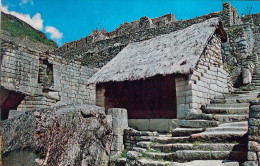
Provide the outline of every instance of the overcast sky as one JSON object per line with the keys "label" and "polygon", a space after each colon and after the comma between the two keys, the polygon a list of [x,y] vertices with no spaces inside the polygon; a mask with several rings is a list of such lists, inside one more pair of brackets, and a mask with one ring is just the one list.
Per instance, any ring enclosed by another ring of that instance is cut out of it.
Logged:
{"label": "overcast sky", "polygon": [[[127,21],[130,22],[134,20],[139,20],[140,17],[146,16],[153,18],[170,13],[173,13],[178,20],[183,19],[183,20],[222,10],[222,0],[2,0],[2,11],[12,14],[25,21],[37,29],[47,34],[48,38],[53,39],[60,46],[66,42],[68,42],[82,38],[89,35],[98,26],[100,30],[104,28],[108,31],[112,31],[115,29],[121,24]],[[252,8],[251,13],[260,13],[260,1],[250,1],[240,0],[234,1],[229,1],[234,7],[238,9],[239,14],[248,12],[247,7]]]}

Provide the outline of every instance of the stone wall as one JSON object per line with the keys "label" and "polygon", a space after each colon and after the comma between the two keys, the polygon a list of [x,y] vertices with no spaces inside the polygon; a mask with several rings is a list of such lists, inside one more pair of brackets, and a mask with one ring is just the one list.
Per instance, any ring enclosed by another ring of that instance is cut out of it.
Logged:
{"label": "stone wall", "polygon": [[198,114],[201,114],[201,105],[208,104],[210,100],[214,98],[214,96],[221,95],[229,92],[228,86],[229,80],[228,73],[224,67],[221,54],[221,40],[218,36],[214,35],[207,45],[205,50],[197,64],[196,69],[188,77],[180,76],[175,78],[176,84],[177,108],[177,118],[185,118],[192,117]]}
{"label": "stone wall", "polygon": [[32,94],[39,93],[40,91],[38,84],[39,59],[40,52],[29,50],[23,47],[18,45],[14,45],[13,43],[2,41],[1,50],[2,55],[1,78],[1,86],[5,87],[7,89],[14,91],[18,91],[25,94]]}
{"label": "stone wall", "polygon": [[137,143],[142,141],[141,137],[144,136],[158,136],[158,133],[157,132],[143,131],[139,131],[132,128],[127,128],[129,129],[124,130],[124,145],[125,149],[129,151],[129,150],[133,150],[133,147],[137,147]]}
{"label": "stone wall", "polygon": [[[4,93],[9,94],[19,93],[25,96],[23,100],[19,98],[18,103],[13,103],[17,108],[10,108],[27,111],[36,108],[41,108],[55,105],[60,100],[59,104],[77,103],[82,104],[95,104],[95,86],[87,86],[87,80],[94,74],[94,70],[88,68],[81,63],[75,60],[69,61],[53,54],[46,52],[30,49],[20,44],[19,45],[7,40],[3,40],[1,45],[2,57],[1,83],[3,88],[4,88],[8,91],[14,91],[11,93]],[[2,99],[9,99],[4,102],[9,104],[8,100],[14,100],[14,97],[10,98],[3,96]]]}
{"label": "stone wall", "polygon": [[225,2],[227,3],[223,3],[222,19],[225,26],[228,27],[233,25],[240,24],[241,22],[240,16],[239,15],[236,9],[234,7],[233,8],[229,2]]}
{"label": "stone wall", "polygon": [[[254,37],[251,26],[233,26],[228,29],[227,32],[229,40],[227,43],[223,43],[222,48],[223,48],[222,55],[227,67],[229,70],[231,72],[234,84],[236,87],[247,84],[251,83],[252,76],[254,72],[255,60],[254,56],[253,55],[254,41],[255,43]],[[241,76],[244,74],[246,76]]]}
{"label": "stone wall", "polygon": [[51,55],[48,57],[48,61],[53,64],[53,68],[54,84],[53,90],[58,91],[61,98],[61,101],[69,101],[74,103],[87,104],[95,104],[96,102],[96,98],[95,87],[94,85],[88,86],[87,83],[88,79],[94,74],[94,70],[90,69],[87,67],[82,65],[80,62],[76,61],[67,61],[67,60],[54,55]]}
{"label": "stone wall", "polygon": [[244,163],[244,166],[258,166],[260,162],[260,100],[254,100],[250,101],[250,108],[248,124],[248,151],[247,160],[249,160]]}

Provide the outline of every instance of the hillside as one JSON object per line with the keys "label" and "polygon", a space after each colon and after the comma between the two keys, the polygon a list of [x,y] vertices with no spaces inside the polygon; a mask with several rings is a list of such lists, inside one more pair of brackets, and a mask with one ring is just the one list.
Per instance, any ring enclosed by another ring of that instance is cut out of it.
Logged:
{"label": "hillside", "polygon": [[56,43],[53,40],[47,39],[47,37],[44,33],[37,30],[28,24],[23,21],[12,15],[1,12],[1,19],[2,21],[1,26],[2,30],[3,30],[7,31],[10,35],[11,36],[17,38],[26,38],[34,42],[39,42],[46,45],[51,48],[56,48],[58,47]]}

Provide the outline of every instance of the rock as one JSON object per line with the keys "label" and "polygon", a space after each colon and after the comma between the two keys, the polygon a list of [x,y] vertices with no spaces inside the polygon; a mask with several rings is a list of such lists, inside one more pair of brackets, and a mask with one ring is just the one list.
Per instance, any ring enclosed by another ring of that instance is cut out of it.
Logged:
{"label": "rock", "polygon": [[260,105],[260,100],[251,100],[250,103],[250,105]]}
{"label": "rock", "polygon": [[128,151],[127,154],[127,159],[132,159],[133,160],[137,159],[140,155],[138,152],[134,151]]}
{"label": "rock", "polygon": [[91,105],[69,105],[67,106],[61,106],[45,108],[31,111],[16,117],[2,121],[2,131],[3,141],[2,154],[8,156],[9,152],[19,149],[28,149],[40,157],[39,160],[43,160],[47,165],[107,165],[109,160],[110,148],[112,137],[112,132],[111,125],[107,124],[107,119],[103,108]]}
{"label": "rock", "polygon": [[256,152],[248,151],[247,156],[247,160],[252,161],[256,161],[257,160],[257,156]]}
{"label": "rock", "polygon": [[250,107],[250,111],[260,112],[260,105],[251,105]]}
{"label": "rock", "polygon": [[25,113],[25,111],[14,110],[10,110],[9,112],[8,119],[15,118],[17,116],[21,115]]}
{"label": "rock", "polygon": [[249,69],[243,68],[242,70],[242,74],[243,84],[250,84],[252,81],[252,75]]}
{"label": "rock", "polygon": [[243,166],[259,166],[257,161],[247,161],[243,163]]}

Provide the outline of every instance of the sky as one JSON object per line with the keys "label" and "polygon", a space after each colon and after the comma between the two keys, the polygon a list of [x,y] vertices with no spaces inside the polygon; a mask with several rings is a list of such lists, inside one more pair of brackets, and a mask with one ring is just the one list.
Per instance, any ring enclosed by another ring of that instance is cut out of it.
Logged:
{"label": "sky", "polygon": [[[105,28],[107,32],[115,30],[121,23],[137,20],[144,16],[148,16],[150,18],[158,17],[169,13],[173,13],[177,20],[183,19],[184,20],[192,18],[213,12],[220,11],[222,10],[222,0],[2,0],[1,4],[1,8],[3,12],[11,14],[30,24],[30,25],[46,34],[48,38],[53,40],[60,46],[66,42],[74,41],[87,36],[96,28],[100,29]],[[258,13],[260,12],[260,1],[230,0],[231,5],[235,7],[240,14],[248,12],[247,7],[251,8],[252,6],[251,14]]]}

